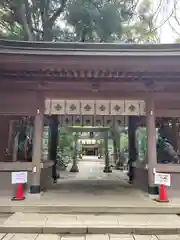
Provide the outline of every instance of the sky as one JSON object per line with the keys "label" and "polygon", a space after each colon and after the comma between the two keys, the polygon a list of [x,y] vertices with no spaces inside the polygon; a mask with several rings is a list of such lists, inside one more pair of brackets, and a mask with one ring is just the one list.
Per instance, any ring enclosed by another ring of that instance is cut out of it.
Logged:
{"label": "sky", "polygon": [[[174,43],[178,37],[178,36],[172,29],[169,23],[170,22],[173,27],[178,31],[180,32],[180,27],[172,17],[168,22],[165,23],[161,29],[160,34],[161,43]],[[174,2],[177,1],[179,2],[179,4],[177,6],[179,10],[179,11],[175,11],[178,13],[179,12],[180,14],[180,4],[180,0],[163,0],[164,4],[164,9],[162,9],[162,13],[159,16],[159,21],[162,22],[170,15],[174,6]],[[154,7],[156,8],[161,0],[151,0],[154,1]],[[179,13],[179,18],[177,19],[180,19],[180,15]]]}

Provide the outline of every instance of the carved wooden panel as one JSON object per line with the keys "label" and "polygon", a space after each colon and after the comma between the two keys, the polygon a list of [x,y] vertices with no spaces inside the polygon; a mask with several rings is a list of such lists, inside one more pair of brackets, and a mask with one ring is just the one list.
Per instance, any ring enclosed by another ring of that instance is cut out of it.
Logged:
{"label": "carved wooden panel", "polygon": [[82,116],[80,115],[76,115],[78,116],[73,116],[73,125],[76,126],[81,126],[82,124]]}
{"label": "carved wooden panel", "polygon": [[94,116],[94,126],[103,126],[104,124],[104,120],[103,116],[99,115],[95,115],[97,116]]}
{"label": "carved wooden panel", "polygon": [[94,124],[94,117],[89,115],[85,115],[87,116],[82,116],[83,121],[82,119],[82,125],[85,126],[93,126]]}
{"label": "carved wooden panel", "polygon": [[45,99],[45,109],[44,114],[47,115],[51,114],[51,100],[49,99]]}
{"label": "carved wooden panel", "polygon": [[125,101],[121,100],[111,100],[110,105],[111,103],[110,114],[113,115],[123,115],[125,111]]}
{"label": "carved wooden panel", "polygon": [[106,100],[98,100],[100,101],[96,101],[96,115],[109,115],[110,113],[110,101]]}
{"label": "carved wooden panel", "polygon": [[73,126],[73,117],[70,115],[64,115],[62,119],[62,125],[65,126]]}
{"label": "carved wooden panel", "polygon": [[139,114],[143,116],[144,115],[146,115],[145,106],[145,102],[143,101],[139,101]]}
{"label": "carved wooden panel", "polygon": [[65,102],[64,100],[56,99],[52,99],[50,105],[51,105],[51,109],[50,114],[55,115],[64,115],[65,113]]}
{"label": "carved wooden panel", "polygon": [[121,126],[121,127],[125,126],[125,122],[126,116],[114,116],[114,126],[118,126],[116,127]]}
{"label": "carved wooden panel", "polygon": [[144,101],[134,100],[128,101],[130,100],[72,100],[52,99],[46,99],[45,102],[45,113],[46,115],[50,114],[65,115],[63,114],[69,115],[73,115],[98,116],[106,116],[111,115],[115,116],[128,115],[132,115],[136,116],[141,115],[145,115],[145,105]]}
{"label": "carved wooden panel", "polygon": [[125,101],[125,115],[139,115],[139,102],[138,100],[128,101],[129,100]]}
{"label": "carved wooden panel", "polygon": [[95,113],[95,101],[93,100],[82,100],[81,103],[81,114],[84,115],[94,115]]}
{"label": "carved wooden panel", "polygon": [[78,100],[67,100],[66,103],[66,114],[75,115],[79,115],[81,114],[80,107],[80,101]]}
{"label": "carved wooden panel", "polygon": [[104,117],[104,126],[110,127],[114,125],[114,117],[109,115],[105,116]]}

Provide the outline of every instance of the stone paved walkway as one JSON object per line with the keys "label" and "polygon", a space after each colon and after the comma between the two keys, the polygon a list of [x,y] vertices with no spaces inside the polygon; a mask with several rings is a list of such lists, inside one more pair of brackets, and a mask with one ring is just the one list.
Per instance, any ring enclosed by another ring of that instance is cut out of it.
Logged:
{"label": "stone paved walkway", "polygon": [[104,164],[103,160],[93,159],[93,161],[85,159],[87,160],[78,162],[80,172],[76,173],[70,173],[69,171],[71,166],[68,167],[67,171],[61,173],[61,177],[59,180],[57,185],[50,186],[48,190],[40,195],[27,194],[25,201],[11,202],[11,196],[7,197],[0,197],[0,212],[13,212],[22,211],[35,212],[42,211],[63,213],[68,212],[68,213],[77,212],[88,212],[92,213],[99,212],[108,212],[112,213],[115,212],[126,213],[179,213],[180,205],[180,198],[175,201],[171,198],[169,203],[165,203],[161,204],[156,202],[149,198],[149,196],[143,192],[128,184],[128,179],[126,174],[120,171],[113,169],[113,173],[103,173]]}
{"label": "stone paved walkway", "polygon": [[135,235],[115,235],[111,234],[105,235],[81,235],[77,236],[67,235],[62,236],[56,235],[46,234],[48,235],[42,234],[0,234],[0,240],[180,240],[180,235]]}
{"label": "stone paved walkway", "polygon": [[47,202],[47,201],[56,202],[63,205],[84,206],[117,206],[130,205],[134,206],[136,205],[143,206],[147,205],[156,206],[157,204],[149,199],[139,190],[134,187],[128,183],[128,179],[127,175],[121,171],[113,169],[112,173],[103,173],[104,165],[104,160],[96,160],[98,161],[88,159],[84,161],[83,160],[78,162],[79,169],[79,173],[73,173],[69,172],[71,166],[68,167],[67,171],[61,173],[61,177],[58,181],[58,184],[53,186],[41,195],[41,200]]}

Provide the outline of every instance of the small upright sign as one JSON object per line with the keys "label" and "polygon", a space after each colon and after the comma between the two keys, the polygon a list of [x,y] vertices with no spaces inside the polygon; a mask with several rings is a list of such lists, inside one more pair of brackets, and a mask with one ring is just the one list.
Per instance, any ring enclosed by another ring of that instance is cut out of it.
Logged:
{"label": "small upright sign", "polygon": [[170,174],[161,173],[157,173],[156,171],[155,176],[155,183],[156,185],[160,185],[163,184],[165,186],[170,186],[171,184],[171,179]]}
{"label": "small upright sign", "polygon": [[12,184],[20,184],[27,183],[27,172],[12,172],[11,175],[11,180]]}

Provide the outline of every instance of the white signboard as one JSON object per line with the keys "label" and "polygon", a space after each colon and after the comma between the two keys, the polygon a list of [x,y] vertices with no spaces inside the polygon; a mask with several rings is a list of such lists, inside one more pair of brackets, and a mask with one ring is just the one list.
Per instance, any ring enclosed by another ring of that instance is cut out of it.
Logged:
{"label": "white signboard", "polygon": [[27,183],[27,172],[12,172],[11,175],[11,180],[12,184],[25,183]]}
{"label": "white signboard", "polygon": [[162,184],[166,186],[170,186],[171,184],[171,179],[170,174],[160,173],[155,173],[155,184],[158,185]]}

